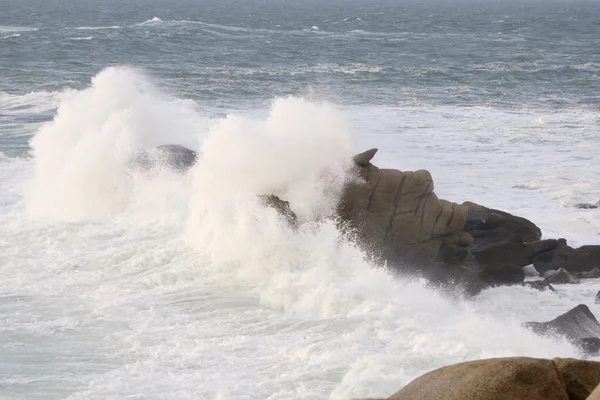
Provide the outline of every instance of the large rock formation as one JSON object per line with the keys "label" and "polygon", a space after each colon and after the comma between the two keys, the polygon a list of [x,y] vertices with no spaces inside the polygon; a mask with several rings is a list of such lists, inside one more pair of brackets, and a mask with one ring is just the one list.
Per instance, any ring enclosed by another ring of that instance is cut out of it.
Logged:
{"label": "large rock formation", "polygon": [[414,380],[401,390],[388,398],[396,400],[585,400],[600,382],[600,363],[596,362],[571,359],[558,359],[550,360],[518,357],[520,358],[502,358],[468,362],[445,367],[428,373]]}
{"label": "large rock formation", "polygon": [[393,169],[380,169],[370,162],[377,150],[373,149],[358,155],[354,159],[360,179],[347,186],[340,203],[339,212],[340,217],[356,228],[363,243],[367,244],[369,249],[388,260],[445,262],[445,263],[459,264],[468,254],[467,246],[473,241],[470,235],[462,231],[466,223],[467,207],[439,199],[433,191],[434,187],[432,178],[427,170],[401,171]]}
{"label": "large rock formation", "polygon": [[549,322],[529,322],[522,324],[537,334],[544,336],[549,336],[562,337],[588,353],[596,353],[600,348],[600,324],[587,306],[583,304],[581,304],[571,310]]}
{"label": "large rock formation", "polygon": [[578,248],[573,248],[567,245],[565,241],[559,241],[559,246],[551,251],[537,255],[533,260],[533,264],[540,273],[550,270],[555,270],[563,268],[570,272],[584,272],[589,271],[595,268],[600,268],[600,246],[596,245],[582,246]]}

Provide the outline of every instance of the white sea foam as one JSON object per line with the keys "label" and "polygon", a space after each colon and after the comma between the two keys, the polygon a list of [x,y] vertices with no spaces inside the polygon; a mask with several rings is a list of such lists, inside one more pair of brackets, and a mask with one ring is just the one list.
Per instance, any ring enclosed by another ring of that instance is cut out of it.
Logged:
{"label": "white sea foam", "polygon": [[[503,178],[481,166],[491,158],[506,171],[514,165],[498,148],[510,149],[516,137],[526,144],[515,155],[530,155],[552,136],[553,123],[574,117],[566,115],[549,117],[550,131],[531,136],[511,128],[536,125],[537,113],[508,114],[488,109],[416,108],[342,108],[298,98],[282,98],[250,117],[237,114],[207,123],[194,104],[168,97],[146,76],[130,68],[108,68],[94,78],[90,88],[62,95],[55,119],[42,127],[32,142],[34,160],[0,158],[0,239],[11,243],[1,248],[0,310],[8,323],[0,325],[0,339],[25,338],[31,346],[5,349],[0,367],[8,367],[7,380],[18,386],[34,373],[47,380],[60,373],[59,396],[71,400],[138,397],[169,399],[262,398],[285,399],[301,397],[342,399],[390,395],[419,374],[449,363],[495,356],[524,355],[546,357],[579,355],[571,345],[535,336],[519,325],[526,320],[549,320],[593,295],[598,283],[589,282],[583,295],[559,286],[562,297],[515,286],[485,291],[473,301],[451,300],[417,282],[396,278],[372,262],[328,216],[347,174],[349,155],[372,145],[382,148],[374,160],[377,165],[404,169],[431,168],[441,197],[461,196],[536,217],[526,202],[553,194],[559,178],[544,174],[535,178],[545,184],[537,191],[511,189],[533,168],[523,161],[517,171]],[[163,170],[149,176],[126,173],[126,162],[136,148],[176,142],[202,151],[198,164],[186,175]],[[301,218],[297,231],[289,227],[275,211],[260,204],[256,194],[275,193],[288,201]],[[29,348],[36,350],[35,361],[11,368]],[[502,130],[487,141],[491,121]],[[545,221],[546,226],[557,227],[565,224]],[[589,305],[598,316],[600,305]]]}
{"label": "white sea foam", "polygon": [[[114,26],[82,26],[74,28],[76,30],[109,30],[120,29],[121,27],[117,25],[112,25]],[[154,22],[158,22],[153,19],[152,21]]]}
{"label": "white sea foam", "polygon": [[27,32],[36,31],[40,29],[35,27],[19,26],[0,26],[0,33],[6,33],[23,32]]}

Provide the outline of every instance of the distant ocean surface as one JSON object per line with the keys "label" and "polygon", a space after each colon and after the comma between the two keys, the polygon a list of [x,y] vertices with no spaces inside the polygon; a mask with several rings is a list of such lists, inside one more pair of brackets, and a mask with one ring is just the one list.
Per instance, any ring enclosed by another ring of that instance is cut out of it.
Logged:
{"label": "distant ocean surface", "polygon": [[[372,147],[380,148],[373,162],[380,167],[431,171],[438,196],[455,202],[472,201],[532,219],[548,238],[565,237],[571,245],[600,244],[600,209],[576,210],[575,203],[600,201],[600,2],[589,0],[462,1],[272,0],[232,1],[0,0],[0,399],[99,399],[346,399],[390,395],[424,372],[455,362],[498,356],[581,357],[570,344],[541,338],[521,328],[522,321],[547,321],[583,302],[600,318],[600,305],[593,304],[600,281],[558,286],[559,295],[512,286],[487,290],[472,300],[449,299],[422,284],[393,277],[373,262],[325,216],[334,204],[329,185],[340,183],[322,171],[336,171],[351,155]],[[137,150],[163,144],[180,144],[202,152],[202,161],[186,175],[163,170],[138,175],[127,173],[127,161]],[[302,223],[297,231],[283,225],[274,211],[257,205],[252,194],[283,192]]]}

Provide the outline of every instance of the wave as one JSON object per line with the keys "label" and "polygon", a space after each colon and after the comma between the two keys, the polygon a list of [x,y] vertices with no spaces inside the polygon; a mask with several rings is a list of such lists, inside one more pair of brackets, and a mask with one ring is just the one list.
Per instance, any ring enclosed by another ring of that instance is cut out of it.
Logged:
{"label": "wave", "polygon": [[113,26],[84,26],[73,28],[76,30],[104,30],[119,29],[122,27],[115,25]]}
{"label": "wave", "polygon": [[11,34],[6,36],[0,37],[0,40],[8,39],[12,38],[16,38],[21,36],[22,35],[17,33],[15,34]]}
{"label": "wave", "polygon": [[37,31],[40,29],[35,27],[19,26],[1,26],[0,24],[0,33],[7,33],[24,32],[28,32]]}
{"label": "wave", "polygon": [[92,36],[87,36],[85,37],[81,37],[69,38],[66,40],[81,41],[85,41],[92,40],[96,37]]}
{"label": "wave", "polygon": [[157,17],[153,17],[153,18],[140,23],[136,24],[138,26],[142,26],[152,24],[162,23],[163,21],[163,20]]}
{"label": "wave", "polygon": [[38,92],[33,92],[26,94],[18,95],[0,92],[0,108],[9,115],[14,115],[26,113],[33,114],[46,112],[57,107],[60,102],[61,96],[68,92],[58,91],[51,92],[45,91]]}
{"label": "wave", "polygon": [[124,67],[107,68],[93,78],[90,88],[79,91],[71,91],[63,95],[53,120],[42,125],[31,142],[32,153],[35,158],[35,173],[27,196],[28,210],[32,215],[70,221],[100,218],[122,212],[127,206],[133,189],[127,167],[128,161],[139,148],[149,147],[170,143],[182,144],[188,147],[197,147],[199,126],[203,121],[194,110],[194,103],[170,98],[159,91],[149,79],[135,69]]}

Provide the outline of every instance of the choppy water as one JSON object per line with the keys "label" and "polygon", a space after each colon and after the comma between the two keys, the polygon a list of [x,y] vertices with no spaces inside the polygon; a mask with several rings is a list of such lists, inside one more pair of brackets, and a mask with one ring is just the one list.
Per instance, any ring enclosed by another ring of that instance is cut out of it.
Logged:
{"label": "choppy water", "polygon": [[[600,210],[575,210],[574,203],[600,201],[600,51],[600,4],[594,1],[504,2],[472,1],[409,3],[356,1],[314,2],[247,1],[243,2],[141,1],[124,4],[114,1],[57,2],[0,0],[0,397],[4,399],[235,399],[346,398],[389,395],[421,373],[452,362],[506,355],[580,356],[570,345],[537,337],[519,327],[522,321],[551,319],[583,301],[600,317],[600,306],[592,304],[600,282],[558,288],[562,297],[520,288],[489,289],[472,301],[450,300],[416,282],[394,279],[367,259],[328,219],[349,156],[368,147],[379,147],[375,164],[404,170],[426,168],[433,172],[438,196],[455,201],[471,200],[533,219],[548,237],[567,237],[575,246],[600,242]],[[174,142],[203,151],[201,163],[185,177],[158,170],[151,175],[127,174],[127,160],[138,148]],[[256,204],[256,193],[276,193],[289,200],[303,223],[297,233],[282,224],[275,213]]]}

